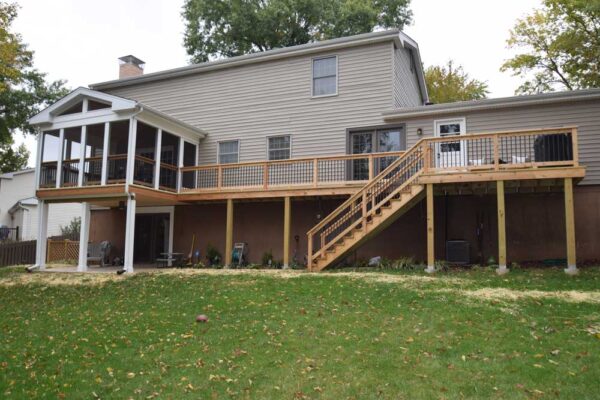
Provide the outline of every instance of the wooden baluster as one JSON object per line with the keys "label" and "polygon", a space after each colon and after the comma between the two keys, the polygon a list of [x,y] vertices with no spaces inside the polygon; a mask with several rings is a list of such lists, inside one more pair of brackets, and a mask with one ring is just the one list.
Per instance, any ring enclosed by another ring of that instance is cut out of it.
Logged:
{"label": "wooden baluster", "polygon": [[308,234],[308,248],[307,267],[309,272],[312,271],[312,267],[313,261],[312,263],[313,257],[313,236],[312,234]]}
{"label": "wooden baluster", "polygon": [[367,232],[367,200],[366,191],[364,191],[362,197],[362,218],[363,222],[362,222],[364,234],[365,233]]}
{"label": "wooden baluster", "polygon": [[217,180],[217,188],[220,189],[222,188],[222,174],[223,172],[222,167],[220,164],[217,168],[217,175],[218,173]]}
{"label": "wooden baluster", "polygon": [[494,169],[497,170],[499,169],[499,157],[500,159],[499,150],[499,137],[496,133],[493,138],[493,151],[494,165]]}
{"label": "wooden baluster", "polygon": [[316,158],[314,159],[313,160],[313,186],[316,187],[318,186],[318,159]]}
{"label": "wooden baluster", "polygon": [[268,188],[269,176],[269,167],[268,163],[264,163],[263,168],[263,188],[266,189]]}

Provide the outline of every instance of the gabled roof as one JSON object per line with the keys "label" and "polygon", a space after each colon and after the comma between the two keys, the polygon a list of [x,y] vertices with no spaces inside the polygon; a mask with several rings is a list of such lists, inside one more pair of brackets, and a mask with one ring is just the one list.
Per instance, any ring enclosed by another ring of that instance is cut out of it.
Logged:
{"label": "gabled roof", "polygon": [[86,98],[111,104],[111,110],[118,113],[135,109],[138,103],[135,101],[81,87],[79,87],[31,118],[28,122],[33,125],[37,125],[47,123],[51,123],[54,118],[64,111]]}
{"label": "gabled roof", "polygon": [[[79,87],[28,120],[33,126],[47,125],[51,125],[57,117],[62,118],[72,118],[72,116],[60,116],[61,112],[65,111],[85,98],[105,103],[110,104],[110,108],[101,110],[89,111],[89,114],[105,112],[109,110],[117,114],[135,113],[144,114],[148,114],[154,117],[178,126],[181,129],[192,133],[199,137],[206,137],[206,132],[201,129],[186,123],[153,108],[136,101],[94,90],[82,87]],[[85,125],[85,120],[80,118],[81,124]]]}
{"label": "gabled roof", "polygon": [[7,212],[11,215],[13,214],[20,209],[25,208],[27,208],[27,206],[37,206],[38,202],[37,198],[33,197],[28,198],[22,199],[18,201],[12,206],[10,208]]}
{"label": "gabled roof", "polygon": [[600,88],[569,91],[555,92],[531,95],[525,95],[457,102],[428,105],[413,107],[400,108],[383,112],[384,119],[389,120],[403,118],[417,117],[433,115],[492,110],[507,109],[514,107],[532,106],[548,104],[581,101],[596,100],[600,99]]}
{"label": "gabled roof", "polygon": [[213,61],[190,65],[178,68],[146,74],[134,77],[91,84],[90,87],[96,90],[103,90],[172,78],[255,63],[262,62],[337,49],[365,45],[387,41],[394,41],[398,47],[403,47],[412,50],[415,57],[415,62],[423,99],[426,101],[428,97],[424,79],[421,60],[418,46],[415,41],[398,29],[374,32],[293,46],[239,56]]}

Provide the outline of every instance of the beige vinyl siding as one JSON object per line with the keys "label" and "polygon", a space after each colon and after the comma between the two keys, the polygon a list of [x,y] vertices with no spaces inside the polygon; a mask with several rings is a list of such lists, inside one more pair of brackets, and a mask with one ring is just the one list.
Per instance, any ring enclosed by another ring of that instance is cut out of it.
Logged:
{"label": "beige vinyl siding", "polygon": [[441,113],[437,116],[418,117],[406,119],[407,133],[407,143],[409,147],[418,141],[419,137],[416,133],[418,128],[423,129],[423,137],[433,136],[434,120],[459,117],[466,117],[466,133],[480,133],[510,130],[578,125],[579,145],[579,156],[581,164],[586,166],[586,176],[581,184],[600,184],[600,101],[581,101],[573,102],[512,108],[508,109],[446,114]]}
{"label": "beige vinyl siding", "polygon": [[[166,80],[112,89],[110,93],[139,101],[181,120],[206,130],[209,136],[201,142],[199,148],[199,164],[215,163],[217,159],[217,142],[240,139],[240,161],[263,160],[267,158],[267,136],[278,135],[291,135],[292,142],[291,157],[340,154],[346,153],[346,128],[384,124],[381,112],[393,106],[393,55],[390,41],[377,44],[321,53],[311,56],[299,56],[281,60],[253,64]],[[338,58],[338,96],[311,98],[312,58],[336,54]]]}
{"label": "beige vinyl siding", "polygon": [[420,106],[423,102],[415,68],[412,68],[410,50],[403,48],[394,48],[394,84],[393,88],[394,100],[394,105],[396,108]]}

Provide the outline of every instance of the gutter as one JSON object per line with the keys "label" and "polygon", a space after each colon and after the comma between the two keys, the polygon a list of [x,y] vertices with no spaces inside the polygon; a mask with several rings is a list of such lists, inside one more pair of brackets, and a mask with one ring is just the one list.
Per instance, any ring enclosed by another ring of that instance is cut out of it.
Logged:
{"label": "gutter", "polygon": [[414,107],[405,109],[389,110],[382,113],[384,120],[388,121],[398,119],[417,117],[436,116],[442,114],[451,114],[491,110],[499,110],[527,106],[532,106],[570,102],[574,102],[594,100],[600,99],[600,89],[590,89],[578,91],[535,95],[518,96],[502,98],[478,100],[465,102],[448,103],[435,105]]}

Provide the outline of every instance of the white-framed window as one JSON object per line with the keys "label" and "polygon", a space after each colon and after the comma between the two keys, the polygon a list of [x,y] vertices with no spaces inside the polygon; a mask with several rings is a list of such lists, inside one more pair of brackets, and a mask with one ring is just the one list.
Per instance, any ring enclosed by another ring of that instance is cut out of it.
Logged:
{"label": "white-framed window", "polygon": [[338,60],[337,56],[327,56],[329,57],[316,58],[312,60],[312,97],[337,95],[338,77]]}
{"label": "white-framed window", "polygon": [[221,164],[235,163],[239,162],[239,140],[234,140],[230,141],[223,141],[218,143],[218,162]]}
{"label": "white-framed window", "polygon": [[273,136],[267,138],[268,144],[268,160],[285,160],[291,158],[291,139],[290,135],[283,135],[279,136]]}

